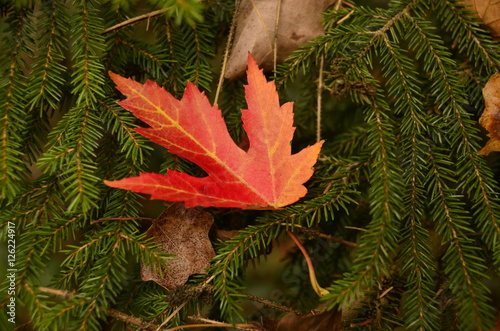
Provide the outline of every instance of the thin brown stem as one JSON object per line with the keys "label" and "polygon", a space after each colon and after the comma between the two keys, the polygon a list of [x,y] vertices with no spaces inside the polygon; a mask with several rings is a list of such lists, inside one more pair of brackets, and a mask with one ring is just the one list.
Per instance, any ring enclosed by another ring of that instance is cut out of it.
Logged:
{"label": "thin brown stem", "polygon": [[279,25],[281,9],[281,0],[278,0],[276,12],[275,23],[274,46],[273,44],[273,65],[274,75],[276,75],[277,69],[277,59],[278,47],[279,29]]}
{"label": "thin brown stem", "polygon": [[[294,224],[293,227],[304,233],[313,235],[314,236],[323,238],[337,242],[354,248],[358,248],[360,246],[355,243],[330,235],[324,234],[318,231],[313,229],[307,228],[299,224]],[[287,226],[291,226],[291,224],[287,223],[282,223],[282,225]]]}
{"label": "thin brown stem", "polygon": [[262,298],[246,293],[241,292],[246,296],[250,299],[250,300],[261,303],[269,307],[271,307],[282,311],[294,313],[298,315],[301,315],[301,313],[297,311],[292,308],[288,307],[282,305],[266,299]]}
{"label": "thin brown stem", "polygon": [[304,256],[305,259],[308,267],[309,275],[311,284],[315,292],[321,297],[325,295],[329,294],[329,291],[323,288],[318,284],[313,264],[307,251],[300,241],[291,231],[287,230],[287,233],[292,239],[299,248]]}
{"label": "thin brown stem", "polygon": [[132,18],[117,24],[104,30],[99,33],[102,35],[107,34],[115,30],[122,29],[128,26],[136,24],[146,20],[149,22],[150,19],[159,16],[164,13],[168,11],[170,8],[163,8],[165,9],[158,10],[145,14]]}
{"label": "thin brown stem", "polygon": [[218,104],[218,100],[222,87],[225,73],[229,55],[231,45],[235,30],[237,17],[239,8],[240,0],[236,0],[235,8],[231,25],[224,53],[224,56],[222,64],[221,73],[220,73],[216,91],[213,103],[214,107]]}
{"label": "thin brown stem", "polygon": [[321,141],[321,133],[322,111],[322,101],[323,81],[324,59],[324,55],[320,55],[319,73],[318,77],[317,96],[317,115],[316,136],[316,140],[317,142]]}
{"label": "thin brown stem", "polygon": [[260,328],[255,325],[251,324],[239,324],[223,323],[209,324],[201,323],[199,324],[191,324],[178,326],[173,328],[165,329],[165,331],[172,331],[191,328],[202,328],[217,327],[236,328],[246,330],[260,330]]}
{"label": "thin brown stem", "polygon": [[151,218],[145,217],[125,217],[121,218],[105,218],[94,220],[91,221],[91,224],[93,224],[106,221],[113,221],[118,220],[122,221],[127,220],[143,220],[154,221],[156,220]]}

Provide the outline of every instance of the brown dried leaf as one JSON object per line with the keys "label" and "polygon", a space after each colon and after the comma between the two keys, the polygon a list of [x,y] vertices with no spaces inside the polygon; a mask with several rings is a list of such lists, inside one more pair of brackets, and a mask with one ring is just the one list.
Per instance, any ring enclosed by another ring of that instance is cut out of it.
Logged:
{"label": "brown dried leaf", "polygon": [[250,52],[261,68],[268,70],[273,69],[273,48],[276,28],[276,13],[279,1],[281,1],[278,30],[277,61],[281,62],[296,49],[323,32],[321,12],[334,2],[334,0],[313,0],[307,1],[301,0],[242,0],[238,12],[236,20],[236,30],[232,49],[225,73],[225,77],[232,80],[240,77],[246,69],[247,56]]}
{"label": "brown dried leaf", "polygon": [[472,5],[468,8],[477,12],[478,17],[491,32],[496,39],[500,39],[500,0],[464,0],[463,3],[465,4]]}
{"label": "brown dried leaf", "polygon": [[491,77],[483,89],[483,96],[485,100],[485,109],[479,121],[480,124],[489,132],[488,136],[491,138],[479,152],[482,155],[487,155],[494,151],[500,151],[500,74],[497,73]]}
{"label": "brown dried leaf", "polygon": [[208,237],[208,233],[214,221],[211,214],[195,208],[185,208],[182,203],[175,203],[167,209],[154,221],[152,226],[146,232],[148,237],[154,237],[155,242],[162,245],[163,250],[171,254],[175,255],[176,259],[169,261],[169,265],[168,270],[162,270],[162,274],[155,273],[144,265],[142,265],[141,276],[144,281],[154,281],[170,290],[177,286],[182,285],[186,282],[190,275],[205,273],[205,269],[209,266],[210,259],[214,257],[215,253]]}
{"label": "brown dried leaf", "polygon": [[282,318],[279,322],[276,331],[286,331],[290,330],[299,331],[335,331],[342,330],[342,315],[340,311],[334,310],[323,312],[315,315],[311,314],[304,316],[298,315],[294,313],[289,313]]}

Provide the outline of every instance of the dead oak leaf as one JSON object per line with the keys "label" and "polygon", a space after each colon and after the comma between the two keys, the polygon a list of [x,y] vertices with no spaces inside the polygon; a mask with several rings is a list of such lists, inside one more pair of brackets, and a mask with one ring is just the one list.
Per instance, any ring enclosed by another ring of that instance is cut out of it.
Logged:
{"label": "dead oak leaf", "polygon": [[470,6],[466,8],[473,10],[478,18],[483,22],[485,27],[490,30],[494,38],[498,40],[500,37],[500,0],[463,0],[462,3]]}
{"label": "dead oak leaf", "polygon": [[490,78],[482,90],[485,103],[485,109],[478,122],[489,132],[488,136],[491,138],[479,152],[482,155],[487,155],[494,151],[500,151],[500,74],[497,73]]}
{"label": "dead oak leaf", "polygon": [[277,62],[282,62],[295,50],[317,36],[323,33],[322,16],[321,12],[334,2],[333,0],[241,0],[236,19],[236,30],[232,48],[225,72],[225,77],[232,80],[236,79],[243,75],[245,70],[247,54],[251,53],[259,65],[266,70],[272,69],[274,65],[274,43],[276,32],[277,9],[280,8],[279,19],[277,30]]}
{"label": "dead oak leaf", "polygon": [[215,255],[214,251],[208,236],[208,233],[214,221],[213,217],[210,213],[194,208],[187,208],[181,203],[175,203],[163,212],[153,223],[146,233],[149,238],[154,238],[155,243],[159,244],[164,251],[175,256],[175,259],[169,261],[168,270],[163,269],[160,275],[154,272],[143,264],[141,270],[141,276],[144,281],[154,281],[159,284],[170,290],[178,286],[185,284],[189,277],[194,274],[203,274],[209,266],[209,262]]}

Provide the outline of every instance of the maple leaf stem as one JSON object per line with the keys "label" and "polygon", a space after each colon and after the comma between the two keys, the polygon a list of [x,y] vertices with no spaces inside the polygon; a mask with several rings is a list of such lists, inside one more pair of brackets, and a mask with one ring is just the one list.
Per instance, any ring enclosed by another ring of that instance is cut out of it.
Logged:
{"label": "maple leaf stem", "polygon": [[310,280],[312,286],[315,292],[321,297],[325,295],[329,294],[329,291],[323,288],[318,284],[313,264],[307,251],[300,241],[291,231],[287,230],[287,234],[291,237],[294,242],[298,247],[300,249],[306,260],[309,272]]}

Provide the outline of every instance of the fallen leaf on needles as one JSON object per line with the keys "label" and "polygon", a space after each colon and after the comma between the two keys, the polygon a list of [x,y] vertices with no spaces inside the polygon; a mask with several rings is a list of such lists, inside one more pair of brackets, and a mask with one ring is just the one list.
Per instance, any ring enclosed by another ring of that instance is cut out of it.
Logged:
{"label": "fallen leaf on needles", "polygon": [[500,151],[500,74],[497,73],[491,77],[482,90],[485,103],[485,109],[478,122],[489,132],[488,136],[491,138],[479,152],[482,155],[487,155],[494,151]]}
{"label": "fallen leaf on needles", "polygon": [[268,209],[279,208],[295,202],[306,194],[307,190],[303,185],[313,174],[313,169],[323,142],[305,148],[296,154],[291,154],[291,142],[294,133],[293,120],[293,103],[287,103],[281,106],[274,82],[267,82],[264,75],[251,56],[248,56],[248,84],[245,88],[248,109],[242,110],[243,126],[248,136],[250,145],[247,151],[242,150],[232,139],[229,134],[220,110],[215,106],[211,106],[207,98],[193,84],[189,83],[182,99],[178,100],[154,82],[147,81],[144,85],[116,74],[110,73],[119,90],[129,98],[118,103],[130,111],[137,117],[152,127],[148,128],[136,128],[138,133],[167,148],[170,152],[197,164],[209,175],[205,177],[194,177],[185,173],[169,170],[166,175],[154,173],[142,173],[138,176],[115,181],[104,181],[109,186],[152,195],[152,199],[183,202],[187,207],[200,206],[232,207],[247,209]]}
{"label": "fallen leaf on needles", "polygon": [[498,40],[500,37],[500,0],[464,0],[460,2],[471,6],[466,7],[476,12],[478,17],[484,24],[487,29],[491,31],[492,35]]}
{"label": "fallen leaf on needles", "polygon": [[195,208],[187,208],[181,203],[175,203],[167,209],[154,221],[152,225],[147,231],[147,237],[153,237],[156,244],[160,244],[163,250],[168,253],[175,255],[175,259],[169,261],[168,270],[162,270],[161,274],[155,273],[144,265],[142,265],[141,272],[141,276],[144,281],[154,281],[170,290],[178,286],[185,284],[189,277],[194,274],[203,274],[209,265],[209,261],[216,255],[209,239],[208,234],[214,220],[211,214]]}
{"label": "fallen leaf on needles", "polygon": [[290,330],[299,331],[337,331],[342,330],[342,315],[340,311],[334,310],[323,312],[317,314],[299,315],[292,313],[286,314],[279,322],[276,331],[286,331]]}
{"label": "fallen leaf on needles", "polygon": [[278,29],[277,52],[277,62],[281,62],[285,59],[295,50],[323,32],[322,22],[323,18],[321,12],[334,2],[334,0],[242,0],[240,4],[236,19],[236,30],[232,48],[225,72],[225,77],[232,80],[239,78],[245,72],[247,54],[251,53],[259,65],[266,70],[272,69],[274,65],[274,46],[276,31],[276,14],[279,2],[281,1]]}

